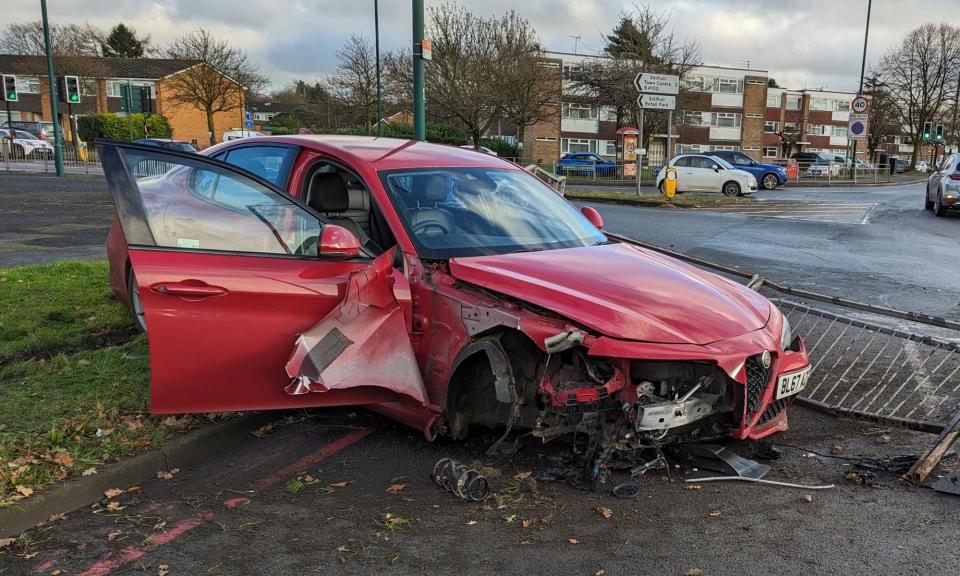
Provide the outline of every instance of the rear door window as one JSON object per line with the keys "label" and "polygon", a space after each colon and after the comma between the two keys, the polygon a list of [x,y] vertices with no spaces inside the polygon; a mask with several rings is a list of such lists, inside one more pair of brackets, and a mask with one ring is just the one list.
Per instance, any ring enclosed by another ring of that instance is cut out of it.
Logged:
{"label": "rear door window", "polygon": [[223,160],[230,164],[240,167],[258,176],[282,189],[286,189],[287,178],[292,164],[295,148],[284,146],[253,145],[240,147],[228,150]]}

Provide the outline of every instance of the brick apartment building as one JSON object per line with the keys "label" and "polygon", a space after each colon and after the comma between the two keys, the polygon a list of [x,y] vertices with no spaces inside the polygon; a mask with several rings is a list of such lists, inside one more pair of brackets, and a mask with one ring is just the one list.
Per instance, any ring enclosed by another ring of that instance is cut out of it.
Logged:
{"label": "brick apartment building", "polygon": [[[768,87],[769,75],[765,70],[700,65],[685,78],[674,119],[672,154],[722,150],[740,150],[757,159],[778,160],[798,151],[820,151],[846,155],[848,146],[847,129],[850,102],[856,94],[818,90],[790,90]],[[568,152],[594,152],[611,159],[616,157],[616,117],[613,109],[593,104],[574,90],[570,81],[587,62],[602,60],[606,57],[558,52],[546,52],[541,66],[557,71],[550,80],[562,83],[561,98],[554,115],[526,129],[524,147],[529,149],[531,160],[549,165]],[[646,158],[651,165],[662,164],[666,155],[666,133],[652,135]],[[865,157],[866,153],[861,145],[857,157]]]}
{"label": "brick apartment building", "polygon": [[[148,91],[154,102],[154,112],[166,116],[173,130],[173,138],[189,142],[195,140],[200,147],[210,145],[205,111],[185,105],[174,105],[173,97],[176,88],[170,80],[195,66],[207,66],[199,61],[179,59],[63,57],[54,59],[56,75],[75,75],[81,78],[81,104],[71,106],[74,115],[114,112],[120,115],[141,112],[141,91]],[[10,103],[12,120],[33,121],[50,121],[52,117],[45,56],[0,55],[0,74],[13,74],[17,76],[19,101]],[[223,131],[244,125],[244,104],[241,97],[240,105],[233,110],[214,114],[214,127],[217,140],[221,140]],[[59,121],[67,138],[71,138],[66,103],[58,102]],[[5,110],[0,104],[0,123],[7,120]]]}

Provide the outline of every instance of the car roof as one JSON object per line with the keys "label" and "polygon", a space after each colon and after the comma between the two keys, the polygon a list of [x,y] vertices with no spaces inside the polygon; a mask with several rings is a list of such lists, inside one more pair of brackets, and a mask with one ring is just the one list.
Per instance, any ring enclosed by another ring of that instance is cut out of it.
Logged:
{"label": "car roof", "polygon": [[324,153],[342,160],[368,164],[377,170],[434,167],[479,167],[520,169],[515,164],[491,155],[483,154],[454,145],[437,144],[404,139],[381,137],[336,135],[291,135],[287,136],[265,136],[254,139],[241,139],[223,143],[207,150],[208,154],[242,145],[262,145],[272,143],[294,145]]}

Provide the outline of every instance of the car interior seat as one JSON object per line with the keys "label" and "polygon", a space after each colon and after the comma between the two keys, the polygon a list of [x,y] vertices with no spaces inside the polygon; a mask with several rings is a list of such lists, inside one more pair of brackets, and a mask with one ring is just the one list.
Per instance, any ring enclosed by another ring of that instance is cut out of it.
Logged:
{"label": "car interior seat", "polygon": [[[351,210],[351,194],[340,174],[333,172],[316,171],[312,176],[307,193],[307,204],[316,211],[322,215],[331,223],[342,227],[356,235],[362,245],[368,242],[368,235],[358,222],[348,215]],[[354,205],[359,207],[355,212],[362,212],[362,206],[364,202],[362,194],[354,193]],[[369,201],[367,197],[366,205],[369,210]],[[368,210],[363,214],[369,214]]]}
{"label": "car interior seat", "polygon": [[417,176],[412,183],[412,199],[416,205],[410,207],[412,211],[410,219],[410,226],[414,233],[420,235],[430,235],[447,234],[455,232],[457,228],[454,217],[448,210],[439,207],[439,204],[447,199],[447,184],[445,179],[438,175]]}

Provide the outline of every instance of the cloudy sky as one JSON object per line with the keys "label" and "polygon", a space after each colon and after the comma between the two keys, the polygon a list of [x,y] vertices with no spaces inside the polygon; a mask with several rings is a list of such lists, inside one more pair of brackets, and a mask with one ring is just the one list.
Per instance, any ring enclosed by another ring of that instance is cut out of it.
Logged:
{"label": "cloudy sky", "polygon": [[[353,32],[373,38],[373,0],[47,0],[50,19],[55,22],[83,22],[108,27],[120,20],[151,36],[159,44],[181,32],[202,25],[245,49],[277,86],[296,78],[310,79],[332,72],[336,66],[334,51]],[[744,66],[767,70],[782,85],[794,88],[821,86],[837,90],[855,90],[858,83],[867,0],[650,0],[652,6],[670,11],[675,31],[700,43],[705,64]],[[552,50],[591,53],[603,48],[603,36],[614,26],[620,14],[634,5],[633,0],[459,0],[460,4],[479,14],[500,14],[513,7],[533,24],[545,46]],[[868,69],[910,29],[944,14],[955,14],[958,0],[876,0],[873,7],[868,54]],[[382,50],[406,46],[411,40],[410,0],[380,0]],[[11,22],[39,19],[37,0],[1,0],[5,7],[0,13],[0,28]],[[442,0],[424,0],[427,8]]]}

